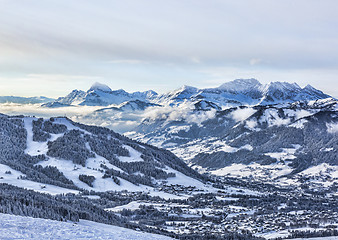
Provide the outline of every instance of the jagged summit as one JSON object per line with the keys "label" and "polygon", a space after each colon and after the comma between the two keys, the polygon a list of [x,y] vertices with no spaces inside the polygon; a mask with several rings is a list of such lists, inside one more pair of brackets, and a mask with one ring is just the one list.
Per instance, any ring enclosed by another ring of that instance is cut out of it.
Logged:
{"label": "jagged summit", "polygon": [[316,89],[312,86],[313,85],[308,84],[302,89],[314,90],[318,90]]}
{"label": "jagged summit", "polygon": [[165,95],[172,95],[189,94],[195,94],[199,89],[195,87],[186,85],[183,85],[183,86],[175,90],[171,91]]}
{"label": "jagged summit", "polygon": [[271,82],[263,86],[264,91],[272,91],[276,90],[285,91],[300,91],[301,89],[301,87],[296,83],[280,82],[276,81],[278,82]]}
{"label": "jagged summit", "polygon": [[192,86],[187,85],[183,85],[180,89],[179,87],[179,90],[184,91],[193,91],[197,90],[197,88]]}
{"label": "jagged summit", "polygon": [[250,79],[238,79],[228,82],[225,83],[218,87],[218,89],[230,91],[239,91],[252,90],[252,89],[260,87],[262,84],[256,79],[252,78]]}
{"label": "jagged summit", "polygon": [[88,91],[88,92],[91,91],[95,91],[99,90],[105,92],[110,92],[112,91],[110,87],[104,84],[97,82],[95,82],[90,88]]}
{"label": "jagged summit", "polygon": [[321,99],[322,98],[326,98],[330,97],[330,96],[317,89],[312,86],[308,84],[308,85],[305,86],[302,90],[305,92],[310,93],[314,93],[319,95]]}

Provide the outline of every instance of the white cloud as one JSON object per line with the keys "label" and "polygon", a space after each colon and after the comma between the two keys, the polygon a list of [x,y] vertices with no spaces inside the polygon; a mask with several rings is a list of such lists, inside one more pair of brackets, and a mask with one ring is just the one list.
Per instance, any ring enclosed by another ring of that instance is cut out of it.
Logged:
{"label": "white cloud", "polygon": [[263,60],[258,58],[254,58],[249,61],[250,65],[257,65],[261,63],[262,61]]}
{"label": "white cloud", "polygon": [[[75,1],[60,0],[56,1],[22,1],[12,0],[0,7],[0,73],[7,76],[26,75],[32,73],[42,73],[89,76],[100,76],[121,88],[121,82],[134,86],[141,84],[153,85],[160,82],[172,89],[184,84],[201,86],[209,81],[219,80],[220,84],[226,81],[238,78],[256,78],[263,81],[286,81],[317,86],[318,81],[328,93],[338,96],[337,79],[338,50],[337,46],[338,32],[334,29],[338,24],[336,13],[338,2],[333,0],[323,1],[311,1],[307,0],[289,1],[246,0],[235,1],[197,1],[192,4],[188,1],[173,0],[165,3],[153,0],[143,1],[132,1],[132,6],[124,1],[113,1],[103,0],[101,5],[88,0],[83,0],[80,5]],[[32,77],[30,84],[20,84],[18,76],[15,84],[17,89],[14,94],[25,92],[25,95],[49,95],[50,90],[45,86],[38,86],[41,81]],[[80,82],[75,88],[91,85],[92,81],[69,78],[68,82]],[[52,83],[61,79],[49,80],[52,89],[64,89],[69,87]],[[1,91],[7,93],[14,92],[14,83],[8,87],[1,86]],[[234,69],[220,75],[218,66],[223,66]],[[0,85],[8,84],[13,78],[1,80]],[[213,72],[213,76],[200,72],[206,69]],[[30,85],[39,87],[34,90]]]}
{"label": "white cloud", "polygon": [[194,107],[192,103],[188,102],[184,103],[183,103],[178,106],[170,107],[172,106],[158,107],[153,107],[146,109],[146,110],[143,115],[143,119],[148,119],[152,121],[159,120],[163,120],[166,122],[177,121],[181,121],[183,120],[189,123],[195,123],[199,125],[203,122],[209,119],[211,119],[215,117],[216,111],[215,109],[209,110],[211,111],[195,112],[193,111]]}
{"label": "white cloud", "polygon": [[78,106],[58,108],[49,108],[41,107],[40,104],[23,104],[7,103],[3,103],[5,104],[0,104],[0,112],[5,114],[14,115],[20,115],[18,114],[28,115],[32,116],[33,115],[40,117],[63,116],[67,116],[71,117],[77,115],[84,115],[89,114],[98,109],[102,107],[92,106]]}
{"label": "white cloud", "polygon": [[338,133],[338,123],[328,123],[330,124],[326,124],[327,130],[328,132],[333,134]]}
{"label": "white cloud", "polygon": [[192,57],[191,60],[192,62],[197,64],[201,63],[201,59],[198,57]]}
{"label": "white cloud", "polygon": [[246,127],[251,130],[254,130],[257,125],[257,121],[253,120],[249,120],[251,121],[246,121]]}
{"label": "white cloud", "polygon": [[235,121],[243,121],[247,119],[249,117],[257,111],[252,108],[248,107],[249,108],[245,108],[241,109],[239,108],[231,113],[232,116]]}
{"label": "white cloud", "polygon": [[118,60],[113,60],[107,61],[107,63],[120,64],[149,64],[147,63],[149,62],[140,60],[134,59],[122,59]]}

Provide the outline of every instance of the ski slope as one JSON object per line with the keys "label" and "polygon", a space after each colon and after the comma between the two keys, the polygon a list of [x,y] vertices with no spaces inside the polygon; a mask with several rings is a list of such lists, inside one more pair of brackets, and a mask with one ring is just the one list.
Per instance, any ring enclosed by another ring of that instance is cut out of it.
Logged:
{"label": "ski slope", "polygon": [[48,239],[99,239],[122,240],[151,240],[155,239],[162,240],[168,240],[172,238],[155,234],[146,233],[120,227],[83,220],[78,223],[66,222],[61,222],[52,220],[18,216],[0,213],[0,239],[4,240],[15,239],[29,239],[33,240]]}

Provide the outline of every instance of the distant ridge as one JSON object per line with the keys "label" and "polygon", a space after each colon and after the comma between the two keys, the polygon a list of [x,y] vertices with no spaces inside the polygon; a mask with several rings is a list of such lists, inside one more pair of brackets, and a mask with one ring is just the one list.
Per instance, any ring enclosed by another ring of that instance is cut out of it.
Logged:
{"label": "distant ridge", "polygon": [[108,86],[104,84],[96,82],[90,87],[88,91],[74,90],[66,96],[59,98],[52,103],[43,106],[48,107],[76,105],[97,106],[102,106],[117,105],[131,101],[140,101],[146,103],[150,103],[164,105],[179,105],[183,102],[189,101],[194,102],[201,100],[212,102],[220,106],[258,105],[264,105],[286,103],[298,101],[307,101],[331,98],[332,97],[315,88],[310,85],[302,88],[296,83],[280,82],[272,82],[268,84],[262,84],[256,79],[253,78],[249,79],[237,79],[223,84],[215,88],[207,88],[201,89],[194,87],[185,85],[182,87],[164,94],[158,94],[152,90],[141,92],[137,92],[129,93],[122,89],[113,90]]}

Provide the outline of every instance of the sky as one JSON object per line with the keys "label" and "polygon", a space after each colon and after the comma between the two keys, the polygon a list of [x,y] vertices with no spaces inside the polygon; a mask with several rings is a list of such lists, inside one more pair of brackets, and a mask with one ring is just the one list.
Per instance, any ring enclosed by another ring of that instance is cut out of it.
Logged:
{"label": "sky", "polygon": [[165,92],[178,88],[183,85],[190,85],[202,88],[218,86],[225,82],[240,78],[255,78],[264,83],[275,81],[297,82],[301,87],[310,84],[333,96],[338,97],[338,1],[334,0],[173,0],[95,0],[0,0],[0,95],[33,96],[41,96],[56,97],[65,95],[74,89],[86,90],[95,82],[105,83],[113,89],[124,89],[131,92],[153,89],[158,92]]}

